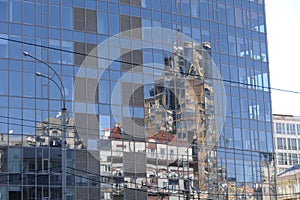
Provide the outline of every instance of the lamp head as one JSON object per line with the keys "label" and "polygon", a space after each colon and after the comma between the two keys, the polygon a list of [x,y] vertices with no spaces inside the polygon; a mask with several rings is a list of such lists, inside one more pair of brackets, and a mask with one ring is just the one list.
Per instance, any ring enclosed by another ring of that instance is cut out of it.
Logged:
{"label": "lamp head", "polygon": [[36,77],[37,76],[41,76],[42,78],[43,74],[39,72],[35,72]]}
{"label": "lamp head", "polygon": [[23,53],[24,56],[29,56],[29,53],[25,51]]}

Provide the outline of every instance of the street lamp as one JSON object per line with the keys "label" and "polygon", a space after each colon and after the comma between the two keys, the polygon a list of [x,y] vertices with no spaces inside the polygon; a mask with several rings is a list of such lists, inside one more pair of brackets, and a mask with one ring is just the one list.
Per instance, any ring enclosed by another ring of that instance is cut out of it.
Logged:
{"label": "street lamp", "polygon": [[59,90],[61,94],[61,99],[63,106],[62,104],[61,113],[61,118],[62,138],[62,200],[66,200],[66,119],[67,113],[65,95],[65,89],[62,80],[54,68],[53,69],[50,65],[43,61],[31,55],[27,52],[23,52],[23,55],[31,58],[45,65],[54,72],[54,75],[56,75],[60,83],[60,86],[51,76],[51,78],[39,72],[36,72],[35,75],[40,77],[48,79],[56,85]]}

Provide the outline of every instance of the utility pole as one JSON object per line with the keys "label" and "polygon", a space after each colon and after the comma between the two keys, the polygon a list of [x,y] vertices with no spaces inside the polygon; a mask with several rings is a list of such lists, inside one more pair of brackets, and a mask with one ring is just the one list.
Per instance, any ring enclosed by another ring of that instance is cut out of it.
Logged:
{"label": "utility pole", "polygon": [[62,200],[66,200],[66,151],[66,127],[67,111],[65,97],[65,89],[62,80],[56,70],[47,63],[33,56],[27,52],[23,52],[23,55],[31,58],[43,64],[53,71],[55,76],[57,77],[60,83],[58,84],[53,78],[55,77],[48,77],[48,76],[38,72],[35,73],[36,76],[39,76],[47,79],[51,81],[56,85],[60,92],[61,96],[62,107],[61,108],[61,118],[62,146],[62,155],[61,159],[62,167]]}

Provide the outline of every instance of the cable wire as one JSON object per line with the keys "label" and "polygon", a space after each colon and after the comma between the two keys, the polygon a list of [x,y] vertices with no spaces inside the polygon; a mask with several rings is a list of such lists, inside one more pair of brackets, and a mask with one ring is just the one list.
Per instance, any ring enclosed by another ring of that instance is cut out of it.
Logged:
{"label": "cable wire", "polygon": [[[53,50],[60,51],[68,53],[75,54],[83,56],[91,57],[99,59],[101,59],[109,61],[132,65],[135,66],[141,66],[147,68],[155,69],[163,71],[165,71],[165,70],[160,68],[156,68],[152,66],[142,65],[137,63],[122,61],[117,59],[115,60],[108,58],[86,54],[68,50],[57,48],[44,45],[41,45],[33,43],[18,40],[2,37],[0,37],[0,39],[6,40],[8,41],[15,42],[32,46],[45,48]],[[258,88],[270,90],[274,90],[291,93],[300,94],[300,91],[296,91],[270,87],[262,86],[255,84],[243,83],[243,82],[228,80],[215,78],[213,77],[204,77],[206,79],[208,79],[217,81],[221,81],[229,83],[240,84],[245,86],[252,87],[257,89]],[[176,71],[171,71],[169,72],[184,74],[182,75],[186,75],[203,78],[202,76],[201,75],[185,73],[181,73]]]}

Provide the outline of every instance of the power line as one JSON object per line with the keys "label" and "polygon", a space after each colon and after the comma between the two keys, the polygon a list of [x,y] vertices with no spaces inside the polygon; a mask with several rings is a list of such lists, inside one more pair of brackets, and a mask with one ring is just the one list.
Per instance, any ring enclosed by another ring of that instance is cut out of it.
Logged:
{"label": "power line", "polygon": [[[108,58],[81,53],[73,51],[57,48],[44,45],[35,44],[35,43],[26,42],[18,40],[2,37],[0,37],[0,39],[6,40],[8,41],[15,42],[28,45],[45,48],[53,50],[60,51],[73,54],[101,59],[109,61],[132,65],[135,66],[139,66],[158,70],[165,71],[164,69],[158,68],[152,66],[142,65],[137,63],[122,61],[117,59],[115,60]],[[245,83],[237,81],[228,80],[224,79],[220,79],[212,77],[204,77],[200,75],[195,74],[191,74],[182,72],[172,71],[169,70],[168,72],[179,73],[185,75],[203,78],[217,81],[221,81],[229,83],[239,84],[250,87],[270,90],[274,90],[291,93],[300,94],[300,91],[295,91],[277,88],[262,86],[255,84]]]}
{"label": "power line", "polygon": [[[206,150],[209,148],[216,148],[217,152],[223,152],[229,154],[241,154],[245,156],[257,157],[261,157],[258,155],[254,155],[251,153],[271,153],[273,152],[255,150],[253,149],[237,148],[233,147],[229,147],[225,145],[226,146],[220,146],[217,144],[213,145],[206,145],[203,150],[205,151]],[[1,124],[10,125],[21,126],[39,129],[43,129],[43,127],[39,127],[31,125],[24,125],[24,123],[17,124],[17,123],[4,122],[0,122]],[[41,121],[43,122],[32,120],[28,120],[24,119],[24,121],[27,121],[39,123],[45,123],[45,125],[53,125],[58,126],[61,124],[59,123],[52,123],[45,121]],[[87,127],[78,127],[75,125],[73,126],[68,126],[68,129],[78,129],[76,128],[82,129]],[[14,117],[11,119],[23,121],[23,119],[22,118],[18,118]],[[168,144],[168,142],[165,143],[156,141],[154,144]],[[9,119],[10,117],[0,115],[0,118],[5,118]],[[54,128],[48,127],[46,127],[46,130],[52,129]],[[104,131],[106,130],[102,129],[104,130],[96,129],[95,130]],[[115,139],[109,139],[110,141],[114,141],[114,140]],[[124,141],[126,142],[128,140],[120,140],[120,141]],[[239,151],[242,153],[238,153],[234,151]],[[251,154],[246,154],[245,152],[249,152]],[[219,143],[220,139],[215,142]],[[60,130],[60,128],[56,128],[54,129]],[[72,131],[72,133],[76,133],[76,131]],[[227,149],[223,151],[219,149]],[[144,142],[146,143],[147,141],[145,140]],[[147,142],[150,143],[154,143],[152,142]],[[197,148],[200,148],[198,145]],[[188,145],[191,146],[192,144]],[[118,141],[119,140],[115,140],[116,141]],[[19,135],[21,134],[16,134]],[[219,137],[222,138],[224,137]],[[230,152],[233,151],[235,152]]]}
{"label": "power line", "polygon": [[[253,84],[249,84],[236,81],[225,80],[213,78],[207,77],[206,78],[214,80],[223,81],[229,83],[241,84],[242,85],[248,86],[265,89],[275,90],[279,90],[281,91],[293,93],[300,94],[300,92],[288,90],[279,89],[275,88],[268,87],[255,85]],[[52,48],[54,50],[64,51],[69,53],[78,54],[86,56],[90,56],[88,55],[79,53],[71,51],[69,51],[57,48]],[[39,46],[39,45],[38,45],[31,43],[22,42],[17,40],[7,39],[7,40],[14,42],[19,42],[24,44],[28,44],[32,45]],[[137,64],[129,62],[119,61],[119,62],[133,65],[140,66],[142,65],[138,64]],[[113,60],[105,58],[95,57],[101,59],[106,59],[111,61],[118,62],[118,60]],[[41,47],[47,48],[52,49],[50,48],[52,47],[48,47],[40,45],[40,46]],[[189,75],[191,74],[185,73],[182,74]],[[158,70],[162,70],[163,69],[157,68]],[[200,75],[193,75],[196,76],[200,77]],[[0,38],[1,39],[5,39],[7,38]],[[147,66],[142,66],[145,67],[149,67]],[[238,150],[236,149],[232,148],[235,150]],[[154,70],[154,67],[150,67],[153,68]],[[253,151],[251,150],[250,150],[251,152]],[[174,72],[177,73],[179,72]],[[12,125],[14,125],[13,123]],[[242,150],[244,150],[243,148]]]}
{"label": "power line", "polygon": [[[212,148],[216,148],[216,151],[219,152],[223,152],[229,154],[234,154],[234,155],[238,154],[246,156],[255,157],[261,157],[258,155],[254,155],[251,153],[271,153],[273,152],[255,150],[253,149],[246,149],[231,147],[211,145],[205,145],[207,146],[203,149],[204,151],[206,150],[210,147]],[[43,127],[32,126],[28,125],[12,123],[4,122],[0,122],[1,124],[10,125],[22,126],[39,129],[42,129]],[[163,144],[168,145],[168,142],[164,143],[162,142],[147,142],[145,139],[144,143],[146,143]],[[59,125],[61,124],[53,123],[45,123],[47,125]],[[114,141],[129,141],[127,140],[119,140],[109,139],[107,140]],[[69,129],[78,128],[78,127],[74,126],[68,126]],[[20,133],[21,134],[16,133],[18,134],[6,134],[9,135],[25,135]],[[47,127],[46,131],[47,130],[52,128],[51,127]],[[249,152],[251,154],[246,154],[245,152]],[[219,149],[221,149],[226,149],[223,151]],[[240,153],[235,152],[236,151],[242,152]],[[60,130],[59,128],[55,128],[55,129]],[[98,129],[101,131],[104,131],[104,129],[102,130]],[[76,133],[76,131],[71,132],[74,133]],[[193,144],[189,144],[190,147]],[[44,122],[37,122],[39,123],[43,123]],[[34,134],[28,134],[31,135],[36,135]],[[234,151],[234,152],[229,151],[231,150]],[[0,118],[2,117],[4,116],[0,116]],[[4,118],[8,118],[10,117],[6,117]],[[218,141],[215,142],[219,142],[219,139]],[[81,127],[79,127],[79,128],[83,128]],[[100,140],[102,139],[100,138],[99,138]],[[198,145],[197,148],[199,148]],[[135,141],[138,142],[140,141]]]}
{"label": "power line", "polygon": [[[89,174],[95,176],[99,176],[106,177],[108,176],[103,176],[98,174],[92,173],[87,171],[74,168],[70,167],[68,167],[68,168],[78,171]],[[141,183],[126,181],[122,182],[128,184],[129,183],[135,185],[140,185],[140,187],[144,187],[143,186]],[[206,194],[223,195],[225,194],[222,193],[206,193]],[[175,190],[173,191],[185,192],[186,190],[173,189]],[[165,190],[165,188],[156,186],[155,189],[160,189]],[[113,179],[119,177],[117,176],[113,177],[109,177],[108,179]],[[182,178],[178,178],[178,180],[187,180],[189,179]],[[189,180],[190,182],[195,181],[199,181],[195,179],[190,179],[192,180]],[[129,188],[132,189],[138,189],[139,191],[139,188]],[[143,177],[147,179],[149,177]],[[216,184],[216,182],[213,182],[213,184]],[[92,179],[90,180],[94,181],[94,179]],[[141,188],[144,192],[145,190]],[[88,177],[83,177],[86,178],[88,179]],[[124,179],[124,176],[120,176],[123,177]],[[168,190],[170,190],[169,188]]]}

